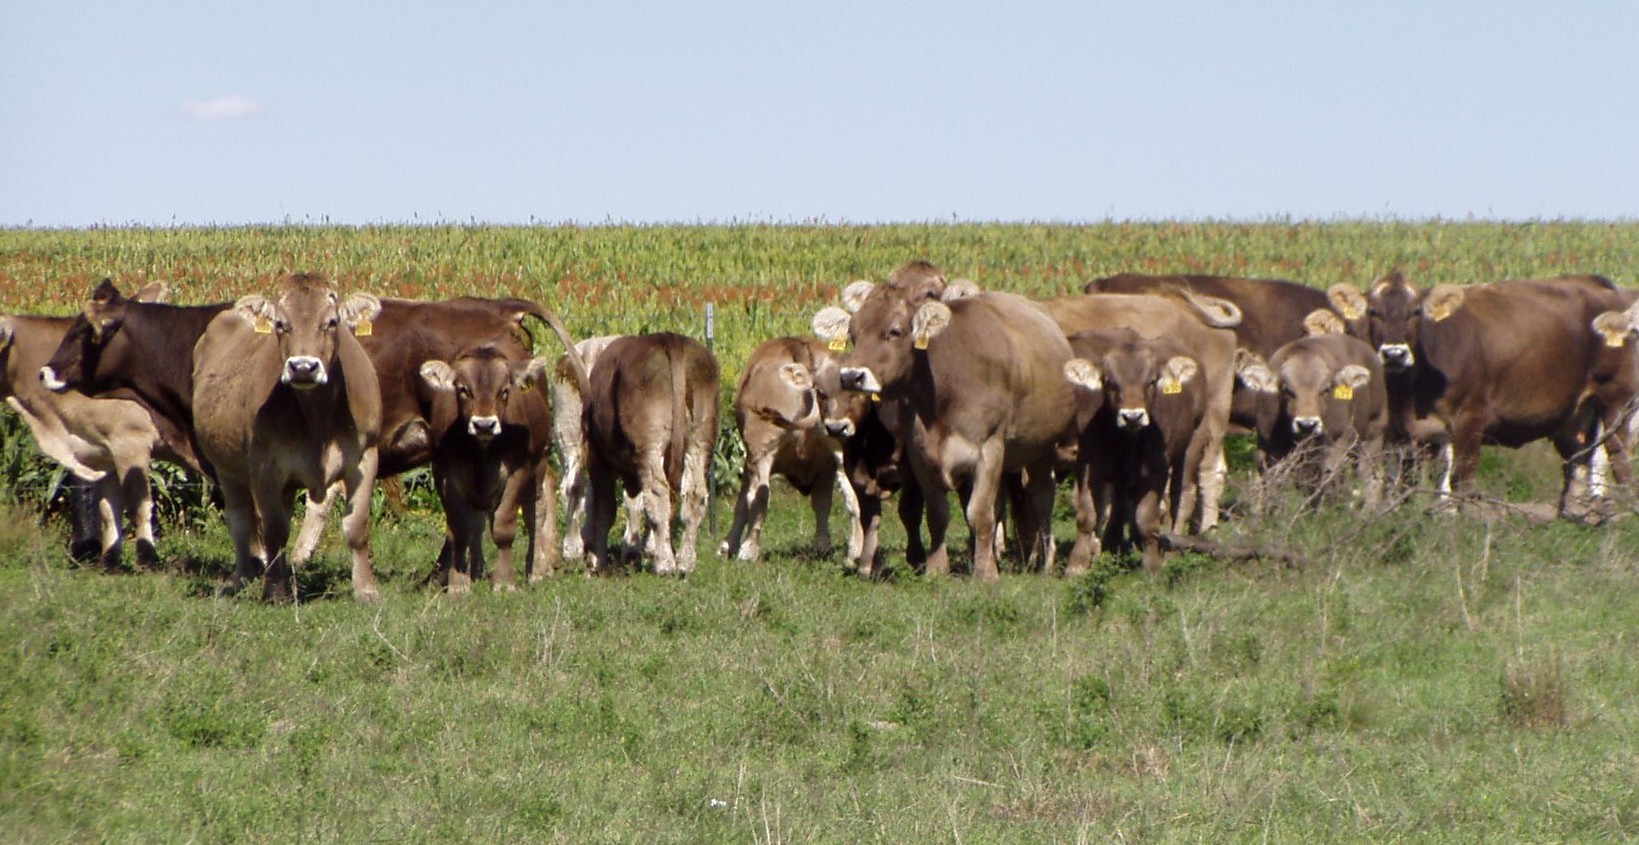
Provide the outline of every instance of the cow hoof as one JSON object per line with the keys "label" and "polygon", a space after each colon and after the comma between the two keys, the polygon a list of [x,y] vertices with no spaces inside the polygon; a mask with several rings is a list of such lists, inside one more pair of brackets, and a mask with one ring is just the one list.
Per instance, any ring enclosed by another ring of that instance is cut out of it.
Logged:
{"label": "cow hoof", "polygon": [[116,573],[121,572],[123,567],[120,550],[116,547],[103,551],[98,558],[98,565],[105,571],[111,573]]}
{"label": "cow hoof", "polygon": [[136,549],[136,560],[139,567],[149,571],[156,571],[162,568],[162,563],[153,544],[145,540],[139,540]]}
{"label": "cow hoof", "polygon": [[354,596],[355,602],[361,604],[377,604],[381,603],[381,597],[377,588],[374,585],[354,590]]}
{"label": "cow hoof", "polygon": [[80,563],[87,563],[98,559],[101,551],[100,543],[93,539],[82,539],[71,544],[70,553],[71,559]]}

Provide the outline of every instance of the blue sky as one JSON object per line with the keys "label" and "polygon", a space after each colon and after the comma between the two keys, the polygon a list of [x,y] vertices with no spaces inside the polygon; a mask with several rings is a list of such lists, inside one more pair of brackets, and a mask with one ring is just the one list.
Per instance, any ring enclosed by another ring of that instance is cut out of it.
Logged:
{"label": "blue sky", "polygon": [[1231,218],[1631,218],[1639,216],[1639,2],[1539,2],[1053,2],[437,3],[405,2],[17,0],[0,8],[0,225],[460,222],[844,222]]}

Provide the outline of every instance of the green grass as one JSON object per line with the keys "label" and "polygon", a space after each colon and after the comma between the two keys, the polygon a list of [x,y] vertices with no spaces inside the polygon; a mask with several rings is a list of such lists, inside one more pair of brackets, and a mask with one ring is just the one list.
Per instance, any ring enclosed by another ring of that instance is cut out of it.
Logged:
{"label": "green grass", "polygon": [[[333,538],[302,576],[306,601],[281,608],[215,594],[231,557],[219,519],[168,522],[160,547],[174,565],[167,573],[113,576],[67,564],[64,527],[23,491],[0,509],[0,842],[1078,842],[1621,841],[1639,837],[1639,677],[1630,642],[1639,596],[1639,521],[1595,527],[1429,514],[1416,504],[1368,521],[1342,505],[1307,512],[1281,497],[1256,521],[1235,500],[1250,482],[1240,460],[1220,541],[1291,549],[1307,562],[1297,567],[1177,554],[1159,579],[1107,564],[1077,582],[1009,572],[998,586],[905,577],[862,584],[807,550],[807,505],[777,487],[761,564],[720,561],[712,553],[731,512],[724,500],[698,572],[686,581],[570,574],[511,594],[438,595],[420,586],[443,528],[423,496],[404,515],[378,515],[374,544],[385,601],[369,608],[348,601],[345,553]],[[1639,226],[1595,224],[1269,224],[1255,225],[310,229],[0,231],[0,301],[15,308],[66,311],[103,272],[126,286],[163,277],[185,303],[244,293],[283,268],[323,268],[350,284],[390,294],[525,293],[562,309],[576,334],[686,327],[680,315],[715,300],[726,379],[755,339],[803,329],[809,313],[853,277],[878,277],[918,255],[987,284],[1047,294],[1113,270],[1215,270],[1359,284],[1396,263],[1428,283],[1592,270],[1620,276],[1639,241]],[[1558,477],[1541,450],[1487,455],[1481,487],[1508,501],[1551,501]]]}

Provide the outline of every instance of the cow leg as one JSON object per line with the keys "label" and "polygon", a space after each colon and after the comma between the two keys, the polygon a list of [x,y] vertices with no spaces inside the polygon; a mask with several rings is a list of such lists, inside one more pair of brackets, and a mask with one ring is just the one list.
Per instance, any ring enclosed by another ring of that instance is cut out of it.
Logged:
{"label": "cow leg", "polygon": [[1034,529],[1032,538],[1026,539],[1021,536],[1021,544],[1027,542],[1027,554],[1041,574],[1054,574],[1056,548],[1052,525],[1052,511],[1057,486],[1053,474],[1051,464],[1043,464],[1029,471],[1025,492],[1033,515]]}
{"label": "cow leg", "polygon": [[99,515],[101,499],[97,492],[97,483],[74,476],[70,487],[72,532],[70,551],[71,558],[78,562],[87,562],[98,557],[103,545],[103,531]]}
{"label": "cow leg", "polygon": [[1383,439],[1379,436],[1361,440],[1357,444],[1357,472],[1363,487],[1362,507],[1368,511],[1376,510],[1381,505],[1384,486],[1385,463],[1383,457]]}
{"label": "cow leg", "polygon": [[[897,509],[906,537],[905,555],[907,563],[914,571],[920,573],[925,572],[929,555],[927,548],[922,541],[921,524],[926,508],[925,498],[919,484],[911,477],[900,490]],[[930,525],[930,544],[932,530]]]}
{"label": "cow leg", "polygon": [[533,504],[524,500],[534,498],[526,489],[533,486],[534,473],[519,468],[507,473],[499,505],[490,515],[490,531],[497,549],[497,565],[492,579],[494,589],[508,592],[517,590],[517,582],[514,559],[514,548],[519,529],[520,509],[526,507],[531,515],[527,521],[533,522],[532,510]]}
{"label": "cow leg", "polygon": [[976,581],[999,582],[999,572],[995,556],[996,503],[1003,478],[1003,441],[999,438],[993,438],[980,446],[978,462],[974,468],[970,495],[966,508],[967,521],[974,540],[974,552],[972,574]]}
{"label": "cow leg", "polygon": [[124,509],[124,493],[120,481],[113,472],[108,472],[94,484],[96,509],[100,535],[99,566],[106,571],[118,572],[122,565],[122,540],[121,521]]}
{"label": "cow leg", "polygon": [[155,544],[153,502],[148,466],[139,466],[126,469],[121,473],[124,498],[124,509],[131,524],[131,531],[136,543],[136,560],[139,567],[148,570],[158,570],[161,565]]}
{"label": "cow leg", "polygon": [[820,555],[829,555],[832,549],[829,521],[834,492],[830,485],[821,481],[816,481],[809,495],[809,502],[814,518],[815,527],[812,545],[815,552]]}
{"label": "cow leg", "polygon": [[694,571],[697,560],[698,534],[706,513],[708,501],[708,491],[706,479],[706,468],[710,460],[711,442],[702,443],[697,440],[685,452],[678,507],[682,525],[681,538],[676,557],[679,574],[686,576]]}
{"label": "cow leg", "polygon": [[563,562],[559,546],[558,525],[558,496],[556,490],[556,481],[549,462],[544,459],[538,462],[530,479],[524,506],[526,526],[530,536],[530,557],[528,579],[532,584],[556,573]]}
{"label": "cow leg", "polygon": [[613,522],[616,480],[611,472],[601,467],[593,466],[585,474],[587,495],[584,501],[586,518],[583,528],[583,544],[588,556],[588,575],[607,574],[610,568],[608,544],[608,534]]}
{"label": "cow leg", "polygon": [[249,487],[239,482],[219,477],[218,485],[222,495],[224,516],[235,550],[235,568],[226,592],[230,595],[237,594],[244,586],[246,582],[262,575],[265,563],[264,550],[259,536],[254,504]]}
{"label": "cow leg", "polygon": [[373,603],[380,600],[379,588],[372,567],[370,543],[370,507],[378,463],[378,453],[372,448],[365,452],[355,466],[349,467],[344,476],[346,495],[346,512],[343,523],[343,533],[351,554],[352,564],[351,574],[354,600],[363,603]]}
{"label": "cow leg", "polygon": [[1161,573],[1164,561],[1160,546],[1160,536],[1163,526],[1162,502],[1167,478],[1166,473],[1152,473],[1147,476],[1134,510],[1134,524],[1142,549],[1142,564],[1146,573],[1153,576]]}
{"label": "cow leg", "polygon": [[857,553],[851,554],[849,559],[853,564],[859,578],[870,579],[877,574],[877,557],[883,500],[880,496],[868,495],[861,499],[856,499],[861,507],[856,524],[861,532],[861,541]]}
{"label": "cow leg", "polygon": [[[1207,443],[1201,462],[1202,471],[1199,475],[1199,532],[1204,533],[1215,526],[1219,518],[1220,502],[1227,478],[1227,464],[1223,448],[1223,437],[1220,433]],[[1181,509],[1174,516],[1175,523],[1187,523],[1192,514]]]}
{"label": "cow leg", "polygon": [[286,547],[290,533],[291,500],[279,489],[263,485],[252,488],[252,496],[261,531],[262,540],[268,563],[263,578],[263,602],[282,603],[294,600],[296,596],[293,572],[288,559]]}
{"label": "cow leg", "polygon": [[1099,525],[1099,504],[1094,493],[1095,481],[1090,467],[1083,465],[1078,467],[1074,487],[1074,502],[1076,517],[1076,539],[1066,564],[1065,577],[1074,577],[1084,574],[1089,570],[1092,557],[1100,553],[1100,543],[1097,536]]}
{"label": "cow leg", "polygon": [[655,574],[666,576],[676,574],[678,568],[671,536],[671,526],[673,514],[673,494],[665,473],[663,452],[658,448],[645,451],[638,459],[638,473],[641,485],[642,510],[644,515],[643,525],[653,545],[652,561]]}
{"label": "cow leg", "polygon": [[[861,501],[842,464],[842,456],[840,452],[834,455],[837,465],[835,474],[838,487],[843,500],[845,509],[850,518],[847,560],[856,562],[860,560],[864,544],[865,531],[861,519]],[[876,511],[880,514],[880,502]]]}
{"label": "cow leg", "polygon": [[736,498],[733,520],[729,534],[719,548],[719,554],[726,558],[736,557],[744,561],[756,561],[760,555],[760,534],[767,511],[770,492],[770,478],[776,450],[769,447],[763,454],[747,458],[740,494]]}
{"label": "cow leg", "polygon": [[[949,498],[951,491],[939,469],[930,465],[919,451],[907,450],[907,455],[919,489],[929,536],[923,571],[928,576],[941,576],[950,574],[950,567],[947,544],[947,535],[950,519]],[[907,536],[911,532],[907,526]],[[911,554],[907,548],[907,558]]]}
{"label": "cow leg", "polygon": [[585,557],[587,549],[584,537],[590,491],[585,467],[577,460],[565,455],[563,482],[561,488],[562,504],[566,522],[562,543],[562,558],[567,561],[581,560]]}
{"label": "cow leg", "polygon": [[316,496],[310,492],[304,493],[306,501],[302,523],[290,558],[294,566],[304,566],[311,559],[320,543],[329,518],[329,511],[343,487],[339,481]]}

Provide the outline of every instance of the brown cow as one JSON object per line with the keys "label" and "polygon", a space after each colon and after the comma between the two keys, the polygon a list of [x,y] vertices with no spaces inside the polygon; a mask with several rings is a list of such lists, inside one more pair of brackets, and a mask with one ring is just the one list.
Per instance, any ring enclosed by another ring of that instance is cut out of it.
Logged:
{"label": "brown cow", "polygon": [[1198,530],[1204,532],[1215,526],[1228,467],[1223,454],[1223,439],[1228,427],[1235,381],[1233,364],[1237,340],[1231,329],[1241,320],[1241,312],[1231,303],[1187,292],[1182,299],[1144,295],[1096,294],[1062,297],[1038,302],[1038,306],[1055,320],[1066,337],[1082,331],[1133,328],[1146,338],[1171,337],[1181,341],[1198,364],[1206,397],[1205,417],[1195,436],[1201,439],[1201,459],[1197,472],[1185,478],[1175,519],[1182,525],[1193,519]]}
{"label": "brown cow", "polygon": [[[1356,456],[1364,507],[1375,508],[1380,504],[1383,484],[1382,447],[1388,420],[1387,391],[1379,355],[1365,342],[1342,333],[1322,333],[1283,345],[1267,363],[1249,350],[1236,359],[1242,381],[1263,400],[1257,432],[1265,469],[1283,460],[1300,456],[1320,462],[1308,475],[1322,481],[1336,476],[1351,453]],[[1329,309],[1317,313],[1332,315]]]}
{"label": "brown cow", "polygon": [[[578,385],[569,359],[566,354],[555,363],[551,380],[551,403],[553,424],[553,444],[561,463],[560,503],[566,516],[566,526],[563,535],[562,560],[581,560],[585,557],[584,534],[589,488],[585,462],[587,453],[583,423],[585,404],[583,388]],[[641,498],[630,496],[625,498],[626,519],[622,547],[635,556],[643,542]],[[575,345],[589,373],[604,349],[619,336],[609,335],[585,339]]]}
{"label": "brown cow", "polygon": [[381,393],[374,368],[353,333],[381,312],[377,298],[357,293],[343,300],[325,278],[302,274],[281,282],[273,299],[248,295],[212,320],[194,351],[194,435],[202,456],[215,470],[236,552],[233,590],[265,570],[264,600],[283,600],[293,597],[291,569],[285,555],[295,490],[304,488],[310,499],[322,502],[333,484],[341,481],[347,508],[342,531],[351,551],[353,596],[361,602],[380,599],[370,560],[370,504],[378,463],[376,443],[381,426]]}
{"label": "brown cow", "polygon": [[1507,281],[1464,288],[1444,284],[1424,293],[1397,272],[1376,282],[1366,296],[1343,285],[1330,290],[1337,310],[1351,321],[1350,332],[1366,338],[1379,352],[1389,384],[1390,427],[1412,440],[1440,447],[1445,472],[1440,485],[1442,498],[1472,482],[1483,442],[1515,448],[1539,439],[1550,439],[1565,461],[1565,483],[1559,504],[1562,515],[1577,516],[1584,503],[1592,454],[1600,423],[1622,390],[1601,390],[1592,382],[1602,340],[1591,325],[1605,311],[1624,311],[1627,303],[1608,280],[1593,275]]}
{"label": "brown cow", "polygon": [[996,580],[995,539],[997,498],[1005,473],[1024,473],[1029,503],[1027,556],[1050,571],[1053,554],[1051,531],[1052,471],[1061,443],[1070,436],[1072,391],[1059,372],[1070,351],[1061,331],[1030,300],[1008,293],[979,293],[945,303],[937,298],[941,285],[908,294],[891,283],[868,292],[851,318],[839,308],[822,311],[815,321],[847,325],[854,348],[840,374],[844,389],[880,394],[885,405],[892,405],[897,437],[925,501],[930,541],[926,572],[945,575],[950,569],[945,537],[949,521],[949,492],[959,492],[974,544],[973,575],[978,580]]}
{"label": "brown cow", "polygon": [[464,352],[449,361],[429,360],[420,367],[423,380],[434,390],[453,400],[447,413],[441,408],[433,420],[435,484],[446,516],[448,557],[440,561],[441,578],[451,592],[466,592],[483,571],[483,525],[487,518],[498,553],[495,586],[508,591],[517,588],[512,550],[518,531],[518,516],[521,508],[530,538],[529,570],[532,581],[556,571],[559,560],[555,487],[549,460],[551,414],[543,391],[533,389],[552,361],[544,357],[521,359],[488,345]]}
{"label": "brown cow", "polygon": [[824,399],[815,387],[819,370],[838,368],[828,344],[812,339],[785,337],[766,341],[754,349],[738,382],[735,403],[736,424],[746,449],[744,473],[729,533],[718,551],[722,557],[756,561],[760,552],[760,535],[767,510],[772,476],[780,475],[809,500],[816,524],[812,547],[820,554],[829,554],[831,547],[829,524],[833,484],[840,486],[850,519],[849,560],[858,561],[863,541],[858,500],[842,464],[841,443],[827,434],[824,424]]}
{"label": "brown cow", "polygon": [[[91,398],[78,393],[59,394],[45,389],[37,372],[56,348],[71,322],[70,318],[0,314],[0,358],[4,358],[0,379],[0,395],[23,419],[41,451],[81,480],[92,482],[100,532],[97,550],[98,563],[107,570],[120,568],[123,536],[121,520],[129,518],[136,540],[136,561],[142,568],[157,568],[159,561],[154,543],[152,502],[149,480],[150,463],[157,449],[165,457],[159,432],[146,408],[132,400]],[[151,287],[138,294],[145,297],[162,295],[162,288]]]}
{"label": "brown cow", "polygon": [[[601,353],[594,368],[583,421],[588,447],[586,466],[591,488],[585,540],[594,574],[608,569],[608,533],[613,522],[616,481],[623,485],[627,494],[640,496],[656,574],[688,574],[695,568],[698,533],[707,503],[706,474],[718,431],[720,382],[718,365],[704,345],[676,333],[658,333],[614,339]],[[674,499],[681,517],[682,537],[675,551],[672,538]]]}
{"label": "brown cow", "polygon": [[1075,357],[1064,364],[1064,376],[1077,387],[1077,423],[1080,437],[1076,477],[1077,541],[1066,569],[1067,576],[1084,572],[1098,544],[1093,533],[1102,521],[1112,550],[1123,548],[1128,528],[1142,548],[1143,567],[1151,574],[1159,574],[1163,561],[1159,536],[1167,528],[1166,511],[1175,515],[1172,530],[1181,530],[1188,518],[1180,506],[1187,479],[1197,473],[1207,442],[1196,436],[1207,415],[1207,389],[1200,367],[1187,346],[1173,337],[1146,338],[1133,328],[1080,332],[1068,338]]}

